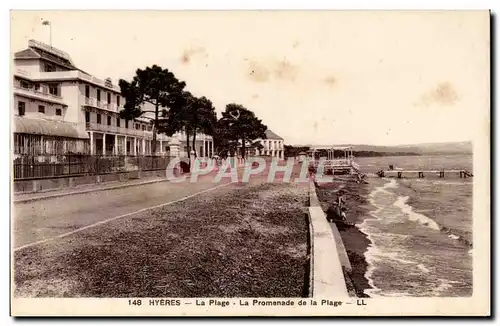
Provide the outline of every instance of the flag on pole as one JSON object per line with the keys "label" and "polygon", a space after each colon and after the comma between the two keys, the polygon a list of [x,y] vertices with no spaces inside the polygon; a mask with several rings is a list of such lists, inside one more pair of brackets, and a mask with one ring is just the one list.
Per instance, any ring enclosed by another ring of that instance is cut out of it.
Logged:
{"label": "flag on pole", "polygon": [[50,22],[46,20],[42,22],[42,25],[50,25]]}

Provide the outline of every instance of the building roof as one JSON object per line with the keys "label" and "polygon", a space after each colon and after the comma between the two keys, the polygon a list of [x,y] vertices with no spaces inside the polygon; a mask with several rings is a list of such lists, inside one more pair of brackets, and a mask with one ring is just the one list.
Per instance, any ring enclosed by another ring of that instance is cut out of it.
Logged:
{"label": "building roof", "polygon": [[310,151],[317,150],[349,150],[354,148],[351,146],[342,146],[324,145],[311,145],[310,147]]}
{"label": "building roof", "polygon": [[46,119],[38,118],[31,118],[20,116],[14,116],[13,124],[15,133],[33,134],[40,135],[45,135],[63,137],[71,138],[88,139],[89,137],[86,132],[81,132],[77,129],[75,125],[67,122]]}
{"label": "building roof", "polygon": [[266,135],[266,139],[273,139],[282,140],[284,139],[272,131],[268,129],[268,131],[267,129],[265,133]]}
{"label": "building roof", "polygon": [[14,54],[14,59],[29,59],[36,58],[43,59],[64,67],[70,70],[79,70],[73,63],[71,59],[67,53],[58,49],[38,41],[30,40],[29,43],[29,48],[18,52]]}
{"label": "building roof", "polygon": [[70,70],[80,70],[70,62],[67,60],[61,58],[50,53],[42,51],[38,52],[41,56],[41,58],[59,65],[64,67]]}
{"label": "building roof", "polygon": [[23,50],[15,53],[14,56],[15,59],[34,59],[42,57],[37,53],[37,52],[30,48]]}

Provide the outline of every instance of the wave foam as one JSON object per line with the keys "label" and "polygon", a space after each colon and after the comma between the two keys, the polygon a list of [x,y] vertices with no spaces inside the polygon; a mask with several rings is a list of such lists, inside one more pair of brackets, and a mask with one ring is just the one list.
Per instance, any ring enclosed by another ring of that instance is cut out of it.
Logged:
{"label": "wave foam", "polygon": [[425,273],[429,273],[430,272],[428,268],[424,267],[426,266],[422,264],[418,264],[417,266],[421,271]]}
{"label": "wave foam", "polygon": [[414,212],[412,206],[406,204],[409,198],[408,196],[399,196],[396,201],[393,205],[401,209],[402,212],[408,215],[408,217],[411,221],[415,221],[423,225],[435,230],[439,231],[440,229],[439,225],[435,221],[428,217],[422,214]]}
{"label": "wave foam", "polygon": [[[401,218],[407,221],[411,221],[416,222],[432,230],[439,231],[445,231],[433,220],[424,214],[415,212],[412,206],[408,205],[409,196],[401,196],[389,190],[398,187],[398,180],[391,179],[390,181],[381,186],[374,188],[367,197],[370,204],[375,208],[369,213],[371,217],[366,219],[356,227],[367,236],[370,244],[364,254],[367,265],[365,276],[370,287],[363,292],[371,297],[385,297],[394,296],[394,297],[422,295],[437,296],[445,295],[453,285],[453,281],[441,279],[435,279],[430,267],[426,266],[420,258],[416,256],[414,260],[408,260],[404,252],[394,252],[395,249],[382,244],[387,241],[380,243],[379,236],[390,237],[394,234],[385,232],[381,234],[377,227],[377,221],[385,221],[390,224],[393,216],[397,221]],[[375,273],[381,267],[384,262],[394,265],[394,264],[405,265],[400,267],[411,274],[415,273],[429,279],[434,279],[435,287],[419,289],[425,293],[412,294],[404,292],[393,291],[384,288],[383,282],[379,284],[378,277]],[[450,233],[447,236],[458,241],[460,237]],[[468,253],[472,256],[472,248]],[[377,287],[376,284],[383,287],[382,288]],[[394,236],[400,236],[395,233]]]}
{"label": "wave foam", "polygon": [[383,206],[377,205],[374,198],[377,193],[382,192],[387,192],[387,188],[397,188],[397,181],[393,179],[388,182],[380,187],[376,187],[368,196],[368,200],[371,205],[375,207],[375,210],[371,211],[370,214],[373,218],[371,219],[366,219],[360,224],[356,226],[361,232],[365,234],[370,244],[367,249],[364,255],[367,265],[367,269],[364,276],[365,276],[371,289],[365,289],[363,292],[371,297],[377,297],[380,290],[379,288],[375,286],[372,276],[375,269],[375,261],[380,260],[376,256],[380,251],[374,245],[374,241],[369,231],[370,227],[368,223],[371,220],[375,220],[379,218],[378,214],[383,210]]}
{"label": "wave foam", "polygon": [[431,293],[431,295],[436,296],[438,296],[448,289],[453,287],[451,283],[455,283],[448,280],[442,279],[438,279],[438,280],[440,283],[436,288],[435,287]]}

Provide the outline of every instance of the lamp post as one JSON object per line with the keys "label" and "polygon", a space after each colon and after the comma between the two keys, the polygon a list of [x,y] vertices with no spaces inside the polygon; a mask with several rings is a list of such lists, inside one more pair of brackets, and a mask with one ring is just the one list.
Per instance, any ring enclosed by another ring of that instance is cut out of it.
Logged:
{"label": "lamp post", "polygon": [[49,42],[51,48],[52,46],[52,38],[51,25],[50,21],[45,20],[45,21],[42,22],[42,25],[47,26],[49,26]]}

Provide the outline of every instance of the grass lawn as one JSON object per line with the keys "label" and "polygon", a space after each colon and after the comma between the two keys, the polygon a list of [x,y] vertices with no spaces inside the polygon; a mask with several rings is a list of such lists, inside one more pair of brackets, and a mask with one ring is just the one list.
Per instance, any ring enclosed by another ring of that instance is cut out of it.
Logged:
{"label": "grass lawn", "polygon": [[169,206],[117,220],[51,242],[14,252],[14,265],[15,296],[20,297],[298,297],[306,295],[308,271],[307,250],[307,239],[308,227],[305,216],[304,206],[307,201],[307,186],[289,184],[262,184],[258,185],[233,185],[215,190]]}

